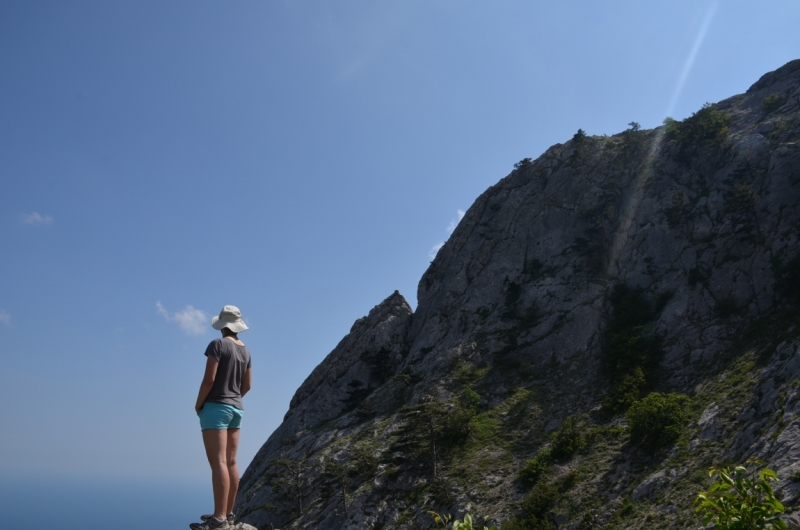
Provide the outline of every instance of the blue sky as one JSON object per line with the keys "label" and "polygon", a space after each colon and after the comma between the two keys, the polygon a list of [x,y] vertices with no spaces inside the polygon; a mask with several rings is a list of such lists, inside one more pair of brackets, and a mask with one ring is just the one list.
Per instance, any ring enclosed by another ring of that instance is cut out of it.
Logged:
{"label": "blue sky", "polygon": [[0,476],[163,478],[190,479],[209,476],[193,406],[203,369],[205,344],[216,336],[207,323],[225,304],[238,304],[252,329],[241,335],[254,355],[254,389],[247,399],[240,460],[246,465],[284,416],[294,390],[362,315],[396,289],[416,306],[416,285],[431,256],[479,194],[510,171],[514,163],[567,140],[580,128],[594,135],[618,133],[634,120],[651,129],[669,115],[682,119],[705,103],[743,92],[764,73],[800,56],[800,3],[793,1],[556,2],[504,1],[140,1],[132,2],[0,2],[0,343],[0,455]]}

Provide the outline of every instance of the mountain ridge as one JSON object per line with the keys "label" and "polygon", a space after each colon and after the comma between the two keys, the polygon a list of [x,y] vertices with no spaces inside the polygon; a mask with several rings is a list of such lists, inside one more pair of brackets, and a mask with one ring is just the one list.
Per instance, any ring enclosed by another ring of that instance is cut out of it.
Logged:
{"label": "mountain ridge", "polygon": [[[478,197],[420,279],[415,312],[397,291],[355,323],[351,330],[299,388],[282,423],[258,453],[244,475],[236,509],[244,521],[262,528],[430,528],[429,509],[461,513],[470,509],[505,527],[536,528],[627,528],[644,523],[665,528],[688,524],[692,517],[691,499],[703,483],[696,472],[714,462],[758,457],[779,468],[779,491],[793,500],[797,495],[792,455],[800,454],[800,406],[795,399],[800,375],[798,317],[800,258],[797,252],[800,220],[800,59],[762,76],[746,93],[706,106],[682,122],[671,120],[651,131],[635,125],[611,137],[588,136],[580,130],[570,141],[552,146],[535,160],[523,159],[511,173]],[[625,410],[653,392],[684,394],[689,401],[678,438],[654,452],[645,451],[630,438]],[[560,491],[536,517],[525,502],[533,491],[519,473],[534,458],[558,447],[557,438],[573,428],[581,449],[548,462],[535,487]]]}

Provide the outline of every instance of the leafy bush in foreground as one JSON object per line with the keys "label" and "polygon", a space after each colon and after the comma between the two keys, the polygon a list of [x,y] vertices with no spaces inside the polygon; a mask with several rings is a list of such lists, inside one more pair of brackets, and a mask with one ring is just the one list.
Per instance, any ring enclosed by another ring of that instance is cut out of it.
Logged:
{"label": "leafy bush in foreground", "polygon": [[784,512],[784,507],[774,495],[770,482],[778,480],[776,473],[770,469],[764,469],[758,473],[757,478],[753,473],[750,477],[744,466],[738,466],[731,471],[729,468],[711,468],[708,475],[718,477],[708,491],[702,492],[695,498],[696,511],[702,518],[703,525],[708,525],[712,520],[717,530],[737,530],[766,529],[787,530],[787,524],[778,517]]}

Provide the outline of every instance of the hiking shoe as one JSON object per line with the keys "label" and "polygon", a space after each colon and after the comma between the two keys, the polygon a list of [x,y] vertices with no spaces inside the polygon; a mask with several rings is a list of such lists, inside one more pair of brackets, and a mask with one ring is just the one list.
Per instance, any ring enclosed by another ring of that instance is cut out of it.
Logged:
{"label": "hiking shoe", "polygon": [[221,521],[212,516],[208,516],[208,518],[201,523],[193,523],[189,525],[191,530],[230,530],[231,528],[228,522],[227,518],[222,520]]}
{"label": "hiking shoe", "polygon": [[[235,522],[235,516],[233,513],[229,513],[228,515],[227,513],[227,521],[229,525],[233,526]],[[212,513],[206,515],[201,515],[200,518],[204,522],[213,517]]]}

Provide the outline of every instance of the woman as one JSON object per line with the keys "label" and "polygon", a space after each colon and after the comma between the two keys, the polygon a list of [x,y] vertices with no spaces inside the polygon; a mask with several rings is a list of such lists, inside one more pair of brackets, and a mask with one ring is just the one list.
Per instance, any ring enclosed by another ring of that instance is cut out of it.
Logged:
{"label": "woman", "polygon": [[239,484],[239,473],[236,459],[241,421],[243,413],[242,398],[251,388],[251,356],[245,344],[239,340],[238,333],[248,329],[237,306],[226,305],[217,317],[212,318],[211,324],[213,328],[221,331],[222,337],[214,340],[209,344],[205,352],[207,359],[204,377],[200,387],[195,409],[200,419],[204,445],[212,473],[212,482],[214,498],[214,513],[200,517],[204,522],[190,524],[191,530],[218,530],[231,528],[235,518],[232,512]]}

